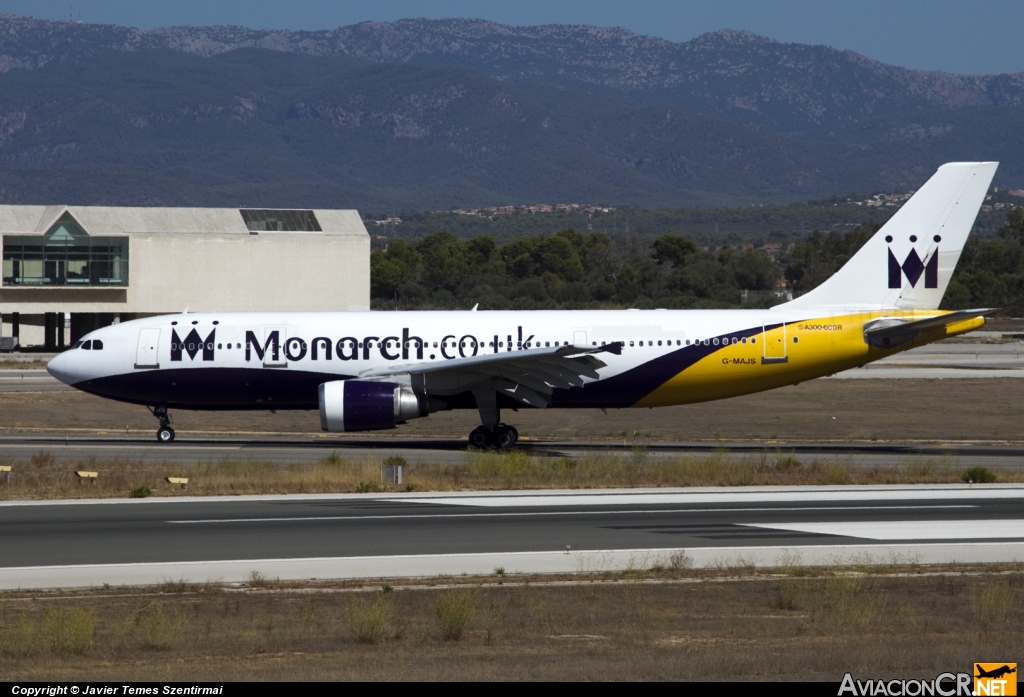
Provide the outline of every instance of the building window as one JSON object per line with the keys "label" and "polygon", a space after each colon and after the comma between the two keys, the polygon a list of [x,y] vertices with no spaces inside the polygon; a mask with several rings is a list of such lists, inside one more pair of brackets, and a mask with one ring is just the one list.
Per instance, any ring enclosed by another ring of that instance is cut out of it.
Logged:
{"label": "building window", "polygon": [[239,209],[248,230],[252,233],[267,231],[292,232],[323,232],[312,210],[283,210],[261,209]]}
{"label": "building window", "polygon": [[3,284],[11,286],[60,286],[103,287],[128,285],[128,238],[89,236],[69,213],[65,213],[43,236],[3,235]]}

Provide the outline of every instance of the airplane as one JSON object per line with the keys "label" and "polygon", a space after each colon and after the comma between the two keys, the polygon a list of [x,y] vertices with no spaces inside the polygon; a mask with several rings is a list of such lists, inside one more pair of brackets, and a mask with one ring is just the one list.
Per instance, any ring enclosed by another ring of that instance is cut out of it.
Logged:
{"label": "airplane", "polygon": [[999,679],[1006,675],[1011,674],[1016,672],[1016,667],[1011,668],[1009,665],[1004,665],[989,671],[983,670],[978,664],[974,664],[978,673],[973,677],[978,678],[988,678]]}
{"label": "airplane", "polygon": [[769,309],[701,310],[486,311],[183,313],[128,321],[94,330],[47,364],[50,375],[91,395],[147,406],[159,421],[158,442],[174,441],[169,410],[318,410],[324,432],[352,432],[388,429],[444,409],[477,409],[481,422],[468,436],[471,446],[508,448],[516,445],[518,430],[501,420],[502,410],[525,408],[649,408],[722,399],[791,385],[864,365],[892,354],[980,328],[994,309],[937,310],[997,167],[997,162],[957,162],[943,165],[837,273],[808,293]]}

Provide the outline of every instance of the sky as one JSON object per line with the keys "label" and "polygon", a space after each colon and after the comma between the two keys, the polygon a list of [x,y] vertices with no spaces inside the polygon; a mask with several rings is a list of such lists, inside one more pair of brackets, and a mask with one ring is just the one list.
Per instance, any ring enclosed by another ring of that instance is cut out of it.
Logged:
{"label": "sky", "polygon": [[70,11],[84,22],[125,25],[148,29],[161,26],[227,24],[276,29],[326,29],[368,21],[387,21],[415,17],[439,18],[474,17],[519,26],[553,23],[624,27],[635,32],[682,42],[718,29],[744,29],[782,41],[823,45],[852,50],[883,62],[904,67],[967,74],[1024,72],[1024,0],[729,0],[514,0],[287,0],[179,0],[160,2],[149,0],[0,0],[0,12],[28,15],[48,19],[67,19]]}

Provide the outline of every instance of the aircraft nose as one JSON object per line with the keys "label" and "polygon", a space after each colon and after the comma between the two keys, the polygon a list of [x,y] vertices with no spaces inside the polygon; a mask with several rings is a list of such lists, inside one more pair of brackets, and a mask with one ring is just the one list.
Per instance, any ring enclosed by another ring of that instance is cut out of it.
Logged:
{"label": "aircraft nose", "polygon": [[72,351],[68,351],[60,354],[51,359],[47,364],[46,369],[50,375],[63,383],[70,385],[76,381],[76,377],[72,368],[73,359],[71,355]]}

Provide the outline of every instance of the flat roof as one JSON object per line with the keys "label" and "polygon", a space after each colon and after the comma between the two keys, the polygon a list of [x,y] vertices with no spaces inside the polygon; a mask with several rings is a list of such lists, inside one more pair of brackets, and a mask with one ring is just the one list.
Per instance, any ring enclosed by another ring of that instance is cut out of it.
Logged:
{"label": "flat roof", "polygon": [[[253,235],[240,211],[253,209],[224,208],[72,206],[62,205],[0,205],[0,234],[43,234],[66,212],[71,214],[87,233],[95,235],[174,234]],[[322,231],[294,230],[290,231],[262,230],[254,231],[258,235],[368,235],[358,211],[350,209],[272,209],[281,211],[296,210],[312,210]]]}

